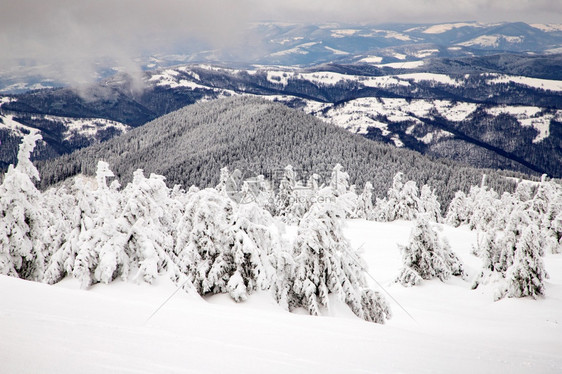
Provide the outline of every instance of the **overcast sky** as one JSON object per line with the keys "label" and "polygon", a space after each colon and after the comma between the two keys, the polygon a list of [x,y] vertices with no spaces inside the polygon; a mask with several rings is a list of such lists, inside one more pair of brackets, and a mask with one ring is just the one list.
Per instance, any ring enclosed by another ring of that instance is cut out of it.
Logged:
{"label": "overcast sky", "polygon": [[0,13],[0,70],[5,71],[16,64],[31,60],[34,65],[50,66],[50,75],[63,75],[76,83],[96,69],[94,61],[104,57],[132,71],[136,68],[133,59],[141,53],[176,45],[187,39],[197,39],[211,43],[215,47],[230,46],[240,40],[244,25],[251,21],[266,20],[308,22],[343,22],[380,23],[395,22],[421,23],[475,20],[487,22],[510,21],[523,21],[531,23],[562,23],[562,0],[556,0],[353,0],[161,0],[15,0],[4,1]]}

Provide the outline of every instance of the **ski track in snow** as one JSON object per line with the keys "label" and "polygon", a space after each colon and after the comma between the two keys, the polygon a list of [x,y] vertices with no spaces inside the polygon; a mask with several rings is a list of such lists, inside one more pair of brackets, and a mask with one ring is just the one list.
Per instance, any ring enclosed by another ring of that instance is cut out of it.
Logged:
{"label": "ski track in snow", "polygon": [[470,253],[477,236],[465,227],[457,228],[440,225],[440,235],[445,235],[469,272],[469,280],[451,279],[444,283],[437,280],[425,281],[419,286],[407,288],[393,282],[401,266],[397,243],[406,244],[413,223],[403,221],[384,223],[350,220],[344,230],[354,248],[361,248],[372,275],[416,320],[412,321],[388,296],[394,317],[382,326],[357,319],[344,305],[332,298],[330,312],[321,318],[283,311],[266,292],[253,294],[246,303],[237,304],[224,294],[204,299],[180,292],[148,322],[147,317],[175,290],[175,286],[163,276],[153,285],[116,281],[109,285],[97,285],[88,290],[80,290],[78,282],[68,278],[53,287],[0,275],[0,331],[0,372],[5,373],[183,373],[527,373],[561,373],[562,366],[562,255],[547,255],[544,262],[551,277],[546,283],[546,299],[508,299],[494,302],[491,288],[470,289],[470,278],[480,269],[481,261]]}

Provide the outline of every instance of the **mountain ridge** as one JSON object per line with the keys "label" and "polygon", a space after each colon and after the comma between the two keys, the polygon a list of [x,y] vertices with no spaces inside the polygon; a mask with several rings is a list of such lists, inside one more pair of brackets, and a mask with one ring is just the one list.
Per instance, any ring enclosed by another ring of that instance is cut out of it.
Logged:
{"label": "mountain ridge", "polygon": [[492,170],[482,171],[444,160],[433,161],[413,151],[398,149],[358,136],[299,111],[260,98],[235,97],[188,106],[159,118],[146,125],[103,143],[91,146],[57,159],[38,163],[43,187],[80,173],[94,175],[97,161],[102,159],[106,161],[122,183],[127,182],[135,169],[142,168],[145,172],[164,175],[169,185],[180,184],[184,189],[194,184],[204,187],[218,184],[221,167],[239,168],[244,175],[251,176],[262,174],[276,177],[289,164],[299,170],[305,180],[313,172],[328,178],[335,164],[340,163],[350,173],[351,182],[361,186],[367,181],[373,181],[376,195],[381,197],[385,194],[395,173],[402,170],[408,178],[423,184],[429,183],[447,203],[456,191],[479,183],[484,173],[489,175],[490,186],[500,192],[514,189],[514,182]]}
{"label": "mountain ridge", "polygon": [[[562,71],[562,55],[537,56],[501,55],[466,59],[427,59],[392,65],[375,63],[325,64],[313,68],[277,67],[232,68],[197,64],[164,69],[146,73],[143,79],[144,90],[138,91],[130,77],[119,75],[93,87],[85,98],[71,89],[45,90],[1,99],[0,118],[8,118],[7,124],[0,123],[0,140],[7,146],[0,150],[0,168],[14,162],[17,131],[51,130],[34,159],[49,158],[111,137],[113,133],[100,128],[100,136],[87,134],[87,125],[71,145],[64,142],[69,130],[60,118],[97,117],[135,127],[189,104],[229,96],[260,96],[297,108],[369,138],[408,148],[436,157],[452,158],[478,167],[508,169],[529,173],[546,173],[554,177],[562,177],[562,80],[538,78],[548,71]],[[533,77],[508,74],[534,71]]]}

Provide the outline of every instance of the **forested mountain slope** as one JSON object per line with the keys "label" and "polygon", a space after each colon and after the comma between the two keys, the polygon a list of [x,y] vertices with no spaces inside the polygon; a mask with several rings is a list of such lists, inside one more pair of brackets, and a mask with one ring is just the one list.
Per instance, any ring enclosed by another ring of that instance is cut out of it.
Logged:
{"label": "forested mountain slope", "polygon": [[[360,185],[369,180],[373,181],[376,197],[385,194],[396,172],[403,171],[407,178],[417,181],[421,185],[428,182],[445,202],[449,202],[455,191],[480,183],[483,171],[449,161],[432,161],[416,152],[393,147],[369,140],[294,109],[258,98],[236,97],[191,105],[161,117],[143,126],[103,143],[92,146],[54,160],[39,164],[43,187],[79,173],[94,174],[98,159],[107,161],[122,183],[126,182],[136,168],[142,168],[147,173],[157,173],[166,176],[168,185],[179,184],[186,188],[194,184],[204,187],[217,185],[221,167],[227,166],[232,170],[238,167],[246,177],[261,174],[274,179],[290,163],[298,173],[297,178],[306,181],[312,171],[328,179],[334,165],[340,162],[350,175],[351,182]],[[513,182],[493,171],[485,171],[489,175],[488,185],[500,192],[513,189]]]}

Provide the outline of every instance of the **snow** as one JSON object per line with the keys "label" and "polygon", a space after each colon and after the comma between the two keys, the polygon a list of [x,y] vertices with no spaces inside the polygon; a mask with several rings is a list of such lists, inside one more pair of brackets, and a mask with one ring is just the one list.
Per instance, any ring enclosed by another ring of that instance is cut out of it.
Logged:
{"label": "snow", "polygon": [[540,299],[506,299],[494,303],[491,290],[482,286],[471,291],[470,280],[481,267],[480,259],[470,253],[478,235],[465,227],[455,228],[439,225],[439,234],[447,237],[469,274],[467,281],[455,277],[443,283],[438,280],[425,281],[419,286],[407,288],[393,282],[402,266],[397,243],[406,245],[413,222],[380,223],[351,219],[344,231],[354,248],[361,247],[371,275],[415,320],[410,319],[397,303],[389,299],[394,315],[385,325],[363,322],[333,299],[331,312],[320,318],[282,311],[269,295],[262,293],[251,295],[247,302],[237,304],[223,295],[202,299],[179,292],[151,319],[146,320],[176,288],[164,277],[157,278],[154,285],[114,282],[110,285],[98,285],[82,291],[75,280],[67,279],[53,287],[0,275],[2,299],[0,306],[0,353],[1,371],[14,374],[36,372],[53,373],[164,373],[364,373],[368,372],[393,373],[560,373],[562,369],[562,256],[548,254],[544,261],[551,277],[546,284],[547,297]]}
{"label": "snow", "polygon": [[[61,117],[49,115],[33,115],[30,120],[46,120],[59,123],[67,129],[63,132],[64,140],[68,140],[74,135],[79,135],[89,137],[94,137],[100,131],[112,128],[122,133],[129,131],[131,127],[125,124],[115,121],[97,118],[81,118]],[[0,115],[1,122],[0,129],[4,128],[9,130],[17,136],[22,136],[27,132],[35,133],[39,131],[35,128],[21,123],[14,120],[14,115]]]}
{"label": "snow", "polygon": [[207,70],[216,71],[220,71],[225,70],[218,67],[212,65],[206,64],[197,64],[196,67]]}
{"label": "snow", "polygon": [[326,46],[325,45],[325,49],[326,49],[333,53],[337,55],[349,55],[349,52],[347,52],[340,50],[336,49]]}
{"label": "snow", "polygon": [[554,48],[546,50],[545,53],[548,54],[557,54],[562,53],[562,47],[557,47],[559,48]]}
{"label": "snow", "polygon": [[2,93],[11,93],[20,91],[39,90],[39,89],[52,88],[52,86],[45,85],[42,83],[26,84],[28,83],[14,83],[16,84],[9,85],[0,89],[1,94]]}
{"label": "snow", "polygon": [[352,36],[358,32],[360,31],[356,29],[338,29],[336,30],[331,30],[331,37],[336,38],[342,38]]}
{"label": "snow", "polygon": [[550,113],[541,113],[544,109],[542,108],[531,106],[502,106],[500,107],[486,108],[487,113],[496,116],[500,115],[502,113],[508,114],[514,116],[522,126],[535,128],[540,133],[533,139],[533,143],[537,143],[550,136],[550,125],[552,120],[562,120],[562,110],[558,110]]}
{"label": "snow", "polygon": [[482,27],[482,25],[478,23],[464,23],[460,22],[462,23],[458,23],[440,24],[431,26],[424,30],[423,33],[428,34],[439,34],[452,30],[456,28],[467,27]]}
{"label": "snow", "polygon": [[388,129],[388,124],[370,118],[369,114],[358,111],[355,112],[351,111],[335,111],[331,108],[326,115],[334,124],[344,128],[351,132],[361,134],[367,134],[370,127],[371,128],[377,128],[381,130],[383,136],[391,135]]}
{"label": "snow", "polygon": [[403,147],[404,145],[404,143],[402,142],[397,134],[393,134],[395,135],[391,136],[391,139],[396,147]]}
{"label": "snow", "polygon": [[364,86],[369,87],[376,87],[381,88],[398,85],[403,86],[410,86],[410,83],[404,80],[398,79],[397,77],[389,76],[377,76],[375,77],[365,77],[360,81]]}
{"label": "snow", "polygon": [[[191,89],[201,88],[206,89],[212,89],[212,88],[198,84],[192,81],[185,79],[178,79],[179,72],[173,69],[168,69],[158,74],[156,74],[150,77],[149,82],[156,82],[156,85],[161,86],[167,86],[171,88],[185,87]],[[176,69],[183,72],[191,76],[195,79],[199,80],[199,75],[187,69],[186,67]]]}
{"label": "snow", "polygon": [[419,138],[419,140],[426,144],[430,144],[433,140],[434,134],[430,132],[423,136],[424,137]]}
{"label": "snow", "polygon": [[489,108],[486,111],[490,114],[497,116],[502,113],[506,113],[514,116],[517,118],[526,118],[534,116],[541,112],[541,108],[533,106],[502,106]]}
{"label": "snow", "polygon": [[423,49],[425,50],[420,50],[413,53],[414,56],[418,58],[425,58],[430,56],[434,54],[439,52],[439,50],[437,49]]}
{"label": "snow", "polygon": [[[407,127],[406,134],[412,134],[416,124],[420,124],[424,118],[432,118],[431,110],[435,109],[441,117],[453,122],[459,122],[467,120],[481,105],[473,103],[444,100],[430,100],[414,99],[408,101],[404,99],[366,97],[352,100],[336,106],[306,99],[304,111],[355,133],[364,134],[368,133],[369,128],[377,128],[381,130],[383,136],[392,136],[387,123],[382,122],[376,118],[385,116],[390,122],[399,122],[410,121],[416,123]],[[552,110],[544,112],[544,108],[529,106],[500,106],[485,108],[486,113],[495,117],[503,113],[511,114],[519,121],[522,126],[533,126],[539,133],[533,140],[534,144],[550,136],[550,124],[553,120],[562,121],[562,110]],[[394,77],[370,77],[361,83],[370,87],[384,87],[388,85],[402,84],[407,85],[408,81],[400,80],[404,75]],[[435,131],[416,139],[428,143],[446,137],[452,137],[452,133],[445,131]],[[281,101],[288,101],[295,98],[291,96],[272,96]],[[323,81],[325,84],[337,82],[341,77],[332,77],[332,82],[325,76]]]}
{"label": "snow", "polygon": [[69,140],[74,135],[78,134],[84,136],[88,136],[93,137],[100,131],[112,128],[122,133],[129,131],[131,127],[122,123],[115,121],[105,119],[93,118],[78,118],[80,119],[73,118],[49,116],[45,116],[45,119],[56,121],[62,123],[67,128],[63,135],[65,140]]}
{"label": "snow", "polygon": [[438,83],[450,85],[455,86],[460,86],[461,84],[456,80],[447,75],[443,74],[427,73],[411,73],[405,74],[397,75],[398,78],[408,80],[414,80],[415,82],[426,81],[433,81]]}
{"label": "snow", "polygon": [[430,101],[420,100],[413,100],[409,104],[405,99],[383,98],[373,98],[371,97],[352,100],[336,107],[331,108],[324,113],[318,113],[317,116],[334,124],[355,133],[364,134],[368,133],[369,128],[376,128],[380,129],[383,136],[391,136],[391,140],[398,146],[403,146],[402,141],[396,136],[392,137],[387,124],[376,119],[379,116],[385,116],[388,120],[393,122],[412,121],[418,123],[421,121],[414,116],[422,117],[427,115],[433,105]]}
{"label": "snow", "polygon": [[272,83],[281,84],[285,87],[288,83],[288,79],[293,76],[293,73],[289,72],[281,71],[267,71],[267,80]]}
{"label": "snow", "polygon": [[377,30],[377,32],[384,32],[385,34],[385,38],[388,39],[395,39],[403,41],[411,41],[412,39],[408,35],[393,31],[382,30],[380,31]]}
{"label": "snow", "polygon": [[506,177],[506,179],[513,181],[516,183],[521,184],[526,184],[535,187],[539,186],[541,182],[532,180],[518,178],[512,177]]}
{"label": "snow", "polygon": [[369,56],[359,60],[358,62],[368,63],[372,63],[376,64],[381,62],[383,59],[382,57],[376,56]]}
{"label": "snow", "polygon": [[562,24],[530,24],[530,26],[531,26],[545,32],[555,32],[562,31]]}
{"label": "snow", "polygon": [[291,54],[306,54],[310,53],[308,51],[304,49],[315,45],[319,43],[317,42],[310,42],[308,43],[304,43],[293,48],[276,52],[270,54],[270,56],[274,56],[276,57],[283,56]]}
{"label": "snow", "polygon": [[560,92],[562,91],[562,81],[556,80],[545,79],[535,78],[520,76],[515,76],[495,74],[487,74],[492,78],[486,81],[489,84],[512,83],[520,84],[534,88],[553,91]]}
{"label": "snow", "polygon": [[506,36],[504,35],[503,37],[507,42],[512,43],[522,43],[524,39],[524,37],[522,36]]}
{"label": "snow", "polygon": [[314,114],[321,111],[331,104],[310,100],[305,100],[306,105],[305,106],[303,110],[307,113],[312,114]]}
{"label": "snow", "polygon": [[495,35],[483,35],[478,37],[462,43],[458,43],[458,45],[465,46],[471,46],[494,47],[498,47],[500,42],[503,41],[514,44],[522,43],[525,37],[521,36]]}
{"label": "snow", "polygon": [[435,107],[440,114],[441,115],[448,120],[458,122],[465,120],[468,117],[478,108],[478,105],[473,103],[459,102],[455,103],[445,100],[435,100],[434,103]]}
{"label": "snow", "polygon": [[196,73],[189,69],[189,67],[185,66],[183,67],[181,67],[177,68],[177,70],[187,74],[194,78],[196,80],[200,81],[201,79],[199,75],[199,74]]}
{"label": "snow", "polygon": [[375,65],[378,67],[383,67],[381,68],[387,67],[397,69],[412,69],[417,68],[423,66],[425,62],[421,60],[417,61],[397,62],[393,63],[379,64]]}
{"label": "snow", "polygon": [[357,78],[356,76],[337,73],[331,72],[315,72],[313,73],[303,73],[298,75],[299,79],[304,79],[316,84],[327,85],[334,85],[341,81],[350,80],[356,80]]}
{"label": "snow", "polygon": [[407,56],[404,54],[400,53],[396,53],[392,56],[395,57],[397,59],[401,60],[405,60]]}
{"label": "snow", "polygon": [[0,107],[4,104],[5,104],[16,101],[17,99],[10,97],[0,97]]}
{"label": "snow", "polygon": [[[14,120],[14,115],[0,115],[0,129],[5,129],[9,130],[18,136],[23,136],[25,132],[29,131],[33,133],[38,131],[34,128],[21,123]],[[21,130],[26,130],[24,131]]]}
{"label": "snow", "polygon": [[459,43],[458,44],[462,46],[475,46],[492,47],[496,47],[500,44],[499,43],[500,36],[496,35],[483,35],[465,42]]}

